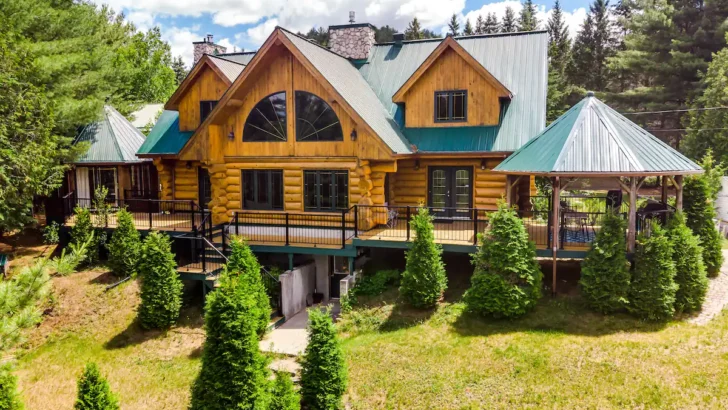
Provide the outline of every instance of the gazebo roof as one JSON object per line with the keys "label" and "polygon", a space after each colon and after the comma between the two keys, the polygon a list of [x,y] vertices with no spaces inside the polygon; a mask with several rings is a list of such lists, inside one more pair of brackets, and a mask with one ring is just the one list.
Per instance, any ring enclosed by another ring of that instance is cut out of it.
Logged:
{"label": "gazebo roof", "polygon": [[498,165],[493,171],[510,174],[525,174],[563,176],[631,176],[696,174],[703,172],[701,167],[642,128],[600,101],[590,92],[587,96],[555,121],[542,132]]}
{"label": "gazebo roof", "polygon": [[90,142],[89,150],[73,163],[80,164],[112,164],[137,163],[144,160],[137,157],[136,152],[143,143],[145,139],[144,135],[122,115],[112,107],[107,105],[103,108],[103,113],[100,119],[84,127],[76,137],[74,144],[81,142]]}

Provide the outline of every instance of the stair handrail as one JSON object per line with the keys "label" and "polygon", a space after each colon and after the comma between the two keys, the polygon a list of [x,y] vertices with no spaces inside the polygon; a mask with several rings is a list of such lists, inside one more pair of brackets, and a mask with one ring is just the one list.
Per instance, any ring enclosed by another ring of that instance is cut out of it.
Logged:
{"label": "stair handrail", "polygon": [[201,239],[206,245],[207,246],[211,248],[220,256],[225,260],[225,263],[229,262],[228,258],[212,243],[206,238],[204,237],[199,237],[196,239]]}

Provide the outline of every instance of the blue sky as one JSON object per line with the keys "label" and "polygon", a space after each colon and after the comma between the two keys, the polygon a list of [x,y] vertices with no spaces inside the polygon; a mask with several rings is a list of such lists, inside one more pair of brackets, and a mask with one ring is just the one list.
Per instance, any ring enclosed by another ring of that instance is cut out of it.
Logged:
{"label": "blue sky", "polygon": [[[349,11],[356,11],[356,21],[360,23],[368,22],[379,26],[387,24],[402,31],[413,17],[418,17],[424,27],[444,33],[451,14],[457,14],[463,23],[468,18],[474,24],[476,17],[493,11],[501,18],[508,5],[518,12],[522,6],[519,0],[486,1],[443,0],[95,0],[98,4],[105,3],[117,11],[123,11],[127,19],[142,29],[159,26],[164,39],[171,44],[173,56],[181,55],[187,64],[192,64],[192,42],[201,40],[206,33],[214,34],[215,42],[228,47],[228,51],[255,50],[268,36],[275,26],[279,25],[294,31],[306,31],[312,27],[347,23]],[[588,6],[588,0],[561,0],[567,22],[573,36],[585,17]],[[536,1],[539,8],[538,17],[544,25],[554,1]]]}

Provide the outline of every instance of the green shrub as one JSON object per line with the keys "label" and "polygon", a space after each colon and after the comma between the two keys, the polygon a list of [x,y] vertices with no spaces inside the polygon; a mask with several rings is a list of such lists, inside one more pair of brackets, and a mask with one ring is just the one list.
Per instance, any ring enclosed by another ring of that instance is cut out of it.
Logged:
{"label": "green shrub", "polygon": [[122,208],[117,214],[117,227],[114,231],[110,240],[107,245],[109,252],[109,265],[114,273],[119,276],[128,276],[135,275],[141,252],[141,242],[140,235],[134,224],[132,214]]}
{"label": "green shrub", "polygon": [[12,374],[10,366],[8,364],[0,366],[0,410],[22,410],[24,407],[17,392],[17,378]]}
{"label": "green shrub", "polygon": [[111,391],[108,382],[102,377],[96,364],[90,363],[86,365],[84,372],[78,382],[78,395],[74,407],[77,410],[114,410],[119,409],[118,401],[115,395]]}
{"label": "green shrub", "polygon": [[390,286],[396,286],[400,283],[401,273],[397,270],[390,269],[386,270],[380,270],[372,275],[364,275],[356,281],[355,287],[351,291],[357,295],[366,296],[376,296],[382,294]]}
{"label": "green shrub", "polygon": [[90,210],[87,208],[77,207],[74,209],[75,219],[74,224],[70,233],[70,243],[80,246],[88,242],[89,246],[87,248],[85,263],[91,264],[96,263],[99,259],[99,241],[98,234],[95,230],[91,217]]}
{"label": "green shrub", "polygon": [[708,286],[707,274],[702,258],[702,250],[699,244],[699,240],[686,225],[684,215],[679,212],[668,223],[668,236],[673,253],[673,259],[676,271],[675,282],[679,285],[675,298],[675,307],[677,312],[686,312],[700,310],[705,299]]}
{"label": "green shrub", "polygon": [[683,207],[685,214],[687,226],[700,238],[700,244],[703,249],[703,261],[709,276],[717,276],[723,261],[723,256],[721,246],[722,239],[714,224],[713,219],[717,216],[711,198],[713,188],[705,176],[693,176],[685,179],[683,195],[684,195],[684,203]]}
{"label": "green shrub", "polygon": [[256,306],[252,314],[255,319],[257,333],[260,338],[265,334],[271,317],[271,312],[270,301],[261,277],[261,267],[257,259],[250,249],[246,242],[236,236],[230,243],[230,256],[227,264],[225,268],[227,272],[241,276],[241,286],[245,287],[247,293],[252,294],[256,302]]}
{"label": "green shrub", "polygon": [[500,203],[497,211],[490,215],[488,230],[479,236],[480,244],[477,253],[472,255],[472,262],[475,268],[471,281],[471,286],[464,295],[464,301],[468,309],[479,314],[510,318],[520,316],[534,308],[541,295],[542,273],[536,259],[535,245],[530,241],[522,220],[518,217],[513,209],[507,207],[504,203]]}
{"label": "green shrub", "polygon": [[[88,250],[95,242],[95,234],[92,234],[85,243],[82,244],[70,243],[68,248],[63,250],[61,255],[50,260],[48,264],[49,269],[59,275],[64,276],[74,273],[79,265],[87,258]],[[65,252],[70,249],[69,253]]]}
{"label": "green shrub", "polygon": [[54,245],[59,243],[59,232],[60,228],[59,224],[55,221],[50,224],[45,226],[43,231],[44,243],[50,245]]}
{"label": "green shrub", "polygon": [[296,392],[290,374],[283,372],[277,372],[275,380],[272,389],[272,401],[269,410],[298,410],[301,408],[300,395]]}
{"label": "green shrub", "polygon": [[652,228],[651,236],[647,238],[641,236],[635,257],[633,276],[629,296],[628,310],[641,318],[651,320],[666,320],[672,317],[675,311],[675,297],[678,285],[674,282],[675,274],[675,265],[672,258],[673,254],[672,248],[664,229],[655,223]]}
{"label": "green shrub", "polygon": [[626,225],[624,219],[609,211],[604,217],[603,223],[584,260],[581,265],[581,277],[579,282],[583,297],[591,308],[603,313],[611,313],[625,308],[628,303],[628,296],[631,275],[629,270],[630,266],[626,256],[626,243],[625,239]]}
{"label": "green shrub", "polygon": [[172,253],[170,239],[165,235],[157,232],[153,232],[146,237],[142,249],[141,259],[139,265],[139,272],[141,276],[141,303],[138,309],[138,315],[140,323],[145,329],[154,328],[165,329],[170,327],[177,321],[182,303],[182,291],[183,285],[176,270],[176,264]]}
{"label": "green shrub", "polygon": [[441,257],[442,247],[434,242],[434,228],[431,216],[426,207],[420,207],[417,214],[409,222],[415,237],[411,247],[406,253],[406,268],[401,280],[400,292],[404,299],[411,305],[418,308],[430,308],[435,306],[442,296],[447,286],[447,279],[444,264]]}
{"label": "green shrub", "polygon": [[248,292],[248,285],[243,282],[243,276],[222,272],[219,281],[219,287],[207,296],[205,311],[205,323],[206,337],[202,358],[202,367],[192,389],[191,409],[266,409],[270,401],[267,360],[259,350],[256,318],[257,302],[254,296]]}
{"label": "green shrub", "polygon": [[341,405],[341,399],[346,390],[347,374],[345,360],[329,310],[322,310],[318,308],[312,308],[307,311],[309,315],[308,336],[308,344],[301,361],[302,366],[301,375],[301,393],[304,402],[309,409],[318,410],[338,409]]}

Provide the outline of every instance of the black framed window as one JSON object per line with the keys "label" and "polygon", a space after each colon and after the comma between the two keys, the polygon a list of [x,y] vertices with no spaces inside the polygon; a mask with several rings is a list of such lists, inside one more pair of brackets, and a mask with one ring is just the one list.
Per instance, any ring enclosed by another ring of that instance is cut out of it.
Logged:
{"label": "black framed window", "polygon": [[214,100],[211,100],[207,101],[200,101],[200,123],[204,122],[204,121],[209,115],[215,107],[217,105],[218,101]]}
{"label": "black framed window", "polygon": [[283,142],[287,141],[287,129],[286,92],[277,92],[266,97],[259,101],[251,111],[246,120],[243,131],[243,142]]}
{"label": "black framed window", "polygon": [[467,121],[467,91],[463,90],[458,90],[454,91],[435,91],[435,105],[434,110],[435,122],[463,122]]}
{"label": "black framed window", "polygon": [[284,208],[283,199],[283,170],[242,170],[243,196],[243,208],[251,210],[281,210]]}
{"label": "black framed window", "polygon": [[344,210],[348,208],[348,171],[344,170],[326,170],[324,171],[304,171],[304,209],[307,211],[327,211]]}
{"label": "black framed window", "polygon": [[295,95],[296,121],[296,141],[343,141],[343,131],[339,120],[336,114],[325,100],[311,93],[296,90]]}

